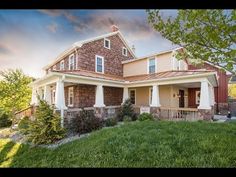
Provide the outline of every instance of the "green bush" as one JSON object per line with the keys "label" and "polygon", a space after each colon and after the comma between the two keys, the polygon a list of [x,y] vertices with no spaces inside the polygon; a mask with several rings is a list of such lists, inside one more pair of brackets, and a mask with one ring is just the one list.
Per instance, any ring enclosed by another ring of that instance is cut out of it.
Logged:
{"label": "green bush", "polygon": [[36,144],[49,144],[61,139],[65,136],[65,132],[66,133],[64,128],[62,128],[60,123],[61,119],[59,115],[55,113],[48,103],[44,100],[39,99],[39,105],[37,109],[36,110],[35,116],[35,120],[30,122],[29,127],[29,131],[28,140],[33,143]]}
{"label": "green bush", "polygon": [[154,118],[152,114],[147,113],[143,113],[139,115],[138,118],[139,121],[152,120],[154,120]]}
{"label": "green bush", "polygon": [[13,122],[9,119],[9,115],[8,114],[4,112],[0,112],[0,128],[3,127],[10,127],[12,123]]}
{"label": "green bush", "polygon": [[109,127],[110,126],[115,126],[117,123],[117,119],[114,117],[106,119],[105,124],[105,126]]}
{"label": "green bush", "polygon": [[29,128],[30,120],[28,116],[24,116],[19,122],[18,124],[18,128],[20,132],[24,134],[28,134],[29,132]]}
{"label": "green bush", "polygon": [[132,118],[128,116],[124,116],[123,120],[124,122],[128,122],[132,121]]}
{"label": "green bush", "polygon": [[84,110],[84,108],[76,117],[76,118],[71,121],[70,129],[74,132],[77,133],[87,133],[101,128],[103,124],[102,120],[99,119],[101,118],[96,117],[93,111]]}
{"label": "green bush", "polygon": [[127,99],[122,105],[120,111],[118,115],[118,119],[119,121],[123,121],[124,117],[126,116],[130,117],[133,121],[137,119],[137,115],[136,115],[132,104],[130,99]]}

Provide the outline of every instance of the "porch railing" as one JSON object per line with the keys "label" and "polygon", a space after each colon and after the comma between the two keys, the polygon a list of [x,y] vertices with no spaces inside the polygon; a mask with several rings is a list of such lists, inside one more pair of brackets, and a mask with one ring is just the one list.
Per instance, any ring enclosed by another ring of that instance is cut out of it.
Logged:
{"label": "porch railing", "polygon": [[194,108],[181,108],[165,107],[161,107],[160,110],[160,117],[161,119],[174,120],[190,120],[188,121],[200,120],[200,118],[199,114],[198,109]]}

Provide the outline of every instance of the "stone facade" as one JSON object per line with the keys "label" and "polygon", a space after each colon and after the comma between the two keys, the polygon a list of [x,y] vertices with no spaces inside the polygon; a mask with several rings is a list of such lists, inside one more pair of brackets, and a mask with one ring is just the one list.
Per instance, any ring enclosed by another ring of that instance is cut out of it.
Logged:
{"label": "stone facade", "polygon": [[121,105],[123,96],[123,88],[109,87],[104,87],[104,104],[107,106],[114,106]]}
{"label": "stone facade", "polygon": [[[76,69],[76,63],[77,61],[77,69],[79,69],[96,72],[95,71],[95,56],[98,55],[104,57],[104,73],[112,75],[123,76],[123,67],[121,61],[123,61],[133,59],[133,57],[129,51],[127,49],[127,56],[122,55],[122,48],[126,46],[125,45],[117,34],[106,38],[110,40],[110,49],[105,48],[104,45],[104,39],[97,40],[87,43],[83,44],[82,47],[81,47],[77,49],[78,55],[78,59],[74,64],[75,71]],[[69,57],[72,53],[76,56],[76,52],[72,52],[62,59],[63,61],[64,59],[64,70],[69,70]],[[60,60],[55,64],[56,66],[56,70],[60,69]],[[51,66],[50,69],[53,70],[53,66]]]}
{"label": "stone facade", "polygon": [[154,117],[155,118],[157,119],[160,118],[160,107],[150,107],[150,112]]}
{"label": "stone facade", "polygon": [[229,104],[227,103],[218,103],[218,112],[219,110],[218,114],[219,113],[222,115],[227,115],[229,110]]}
{"label": "stone facade", "polygon": [[211,110],[202,109],[198,109],[199,118],[207,121],[212,121],[212,119],[214,115],[214,109],[213,106]]}

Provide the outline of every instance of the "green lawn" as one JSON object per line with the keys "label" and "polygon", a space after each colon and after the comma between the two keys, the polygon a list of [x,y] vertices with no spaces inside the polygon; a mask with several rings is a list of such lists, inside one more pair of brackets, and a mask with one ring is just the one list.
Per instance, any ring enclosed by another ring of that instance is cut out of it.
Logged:
{"label": "green lawn", "polygon": [[136,122],[126,123],[122,126],[108,129],[104,129],[94,132],[88,137],[83,138],[61,146],[56,149],[52,150],[36,147],[31,147],[27,145],[17,144],[5,139],[0,139],[0,166],[3,167],[236,167],[236,123],[220,123],[198,122],[182,122],[150,121],[140,122]]}

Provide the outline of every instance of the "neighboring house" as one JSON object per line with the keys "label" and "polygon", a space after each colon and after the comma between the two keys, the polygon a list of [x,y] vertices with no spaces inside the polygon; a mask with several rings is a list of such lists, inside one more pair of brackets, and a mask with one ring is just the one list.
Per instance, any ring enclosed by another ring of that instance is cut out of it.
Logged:
{"label": "neighboring house", "polygon": [[97,115],[103,117],[107,117],[116,113],[122,103],[128,98],[130,98],[135,107],[136,112],[150,112],[155,114],[160,117],[202,119],[210,119],[214,113],[214,108],[218,111],[222,112],[227,111],[227,89],[228,77],[225,72],[214,66],[207,64],[198,68],[192,65],[186,60],[178,61],[174,56],[176,49],[158,53],[139,58],[136,57],[133,50],[128,45],[124,37],[116,26],[112,26],[112,32],[95,38],[83,41],[77,42],[71,47],[56,58],[54,62],[44,67],[46,74],[44,77],[35,81],[31,84],[33,88],[32,100],[32,104],[37,104],[37,93],[50,104],[54,104],[56,108],[61,111],[62,123],[70,121],[70,118],[82,108],[94,110]]}

